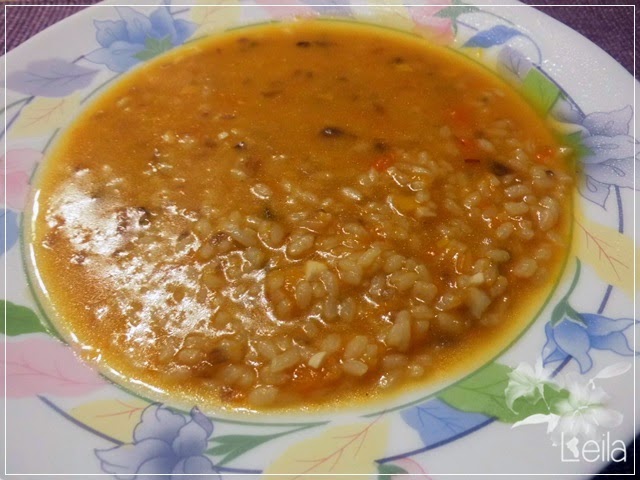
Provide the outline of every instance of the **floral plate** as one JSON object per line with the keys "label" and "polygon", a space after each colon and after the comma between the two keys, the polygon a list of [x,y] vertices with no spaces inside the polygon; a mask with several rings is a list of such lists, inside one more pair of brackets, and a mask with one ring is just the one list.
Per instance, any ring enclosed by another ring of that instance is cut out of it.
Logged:
{"label": "floral plate", "polygon": [[[6,67],[4,154],[3,254],[6,266],[2,349],[5,380],[6,473],[34,477],[45,474],[89,476],[99,474],[130,480],[154,473],[176,480],[191,474],[220,479],[238,475],[253,479],[261,474],[290,474],[291,480],[308,473],[330,478],[347,473],[386,480],[410,473],[416,478],[437,478],[449,474],[594,474],[607,462],[624,460],[624,447],[640,429],[635,416],[634,240],[633,236],[635,168],[640,149],[634,138],[634,79],[602,51],[571,30],[527,6],[477,6],[457,0],[430,5],[395,2],[378,7],[329,1],[267,2],[255,0],[223,2],[229,5],[159,1],[156,5],[127,7],[108,3],[91,7],[34,37],[2,59]],[[30,289],[20,245],[21,222],[31,176],[59,132],[98,91],[124,72],[169,49],[199,37],[249,24],[328,15],[350,21],[373,23],[425,36],[485,63],[510,82],[581,154],[572,243],[563,277],[522,336],[489,363],[440,390],[402,399],[380,412],[344,412],[336,415],[242,418],[206,416],[197,409],[183,411],[139,397],[112,384],[81,362],[47,325]]]}

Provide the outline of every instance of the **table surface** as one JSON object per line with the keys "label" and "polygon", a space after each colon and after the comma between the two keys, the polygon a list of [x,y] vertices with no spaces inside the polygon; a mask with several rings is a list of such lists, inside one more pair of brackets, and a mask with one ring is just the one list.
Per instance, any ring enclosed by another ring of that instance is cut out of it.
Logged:
{"label": "table surface", "polygon": [[[572,28],[589,39],[609,54],[632,74],[634,74],[634,0],[616,1],[606,0],[594,1],[566,0],[562,2],[562,7],[552,0],[522,0]],[[3,31],[0,52],[4,52],[6,38],[6,50],[8,52],[42,30],[91,4],[99,3],[97,0],[35,1],[20,1],[19,4],[31,6],[27,8],[10,8],[6,20],[6,37],[4,33],[4,21],[0,27]],[[633,472],[634,454],[634,444],[630,444],[627,454],[627,462],[617,464],[613,463],[596,478],[620,478],[620,474],[629,474]],[[0,7],[13,3],[0,1]],[[123,3],[137,3],[132,1]],[[59,5],[54,8],[50,5]],[[4,16],[4,10],[0,14]]]}

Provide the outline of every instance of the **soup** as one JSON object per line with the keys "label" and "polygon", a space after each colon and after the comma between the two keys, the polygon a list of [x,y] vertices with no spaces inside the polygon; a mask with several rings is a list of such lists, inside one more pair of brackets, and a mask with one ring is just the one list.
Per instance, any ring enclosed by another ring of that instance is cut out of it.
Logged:
{"label": "soup", "polygon": [[568,241],[572,180],[568,152],[520,96],[486,70],[459,55],[410,36],[371,27],[324,22],[303,22],[249,28],[192,43],[153,61],[121,79],[91,105],[60,139],[39,176],[29,239],[45,300],[58,327],[83,356],[114,378],[155,397],[217,409],[297,409],[348,404],[394,395],[478,365],[479,360],[495,353],[525,328],[527,306],[540,302],[560,272]]}

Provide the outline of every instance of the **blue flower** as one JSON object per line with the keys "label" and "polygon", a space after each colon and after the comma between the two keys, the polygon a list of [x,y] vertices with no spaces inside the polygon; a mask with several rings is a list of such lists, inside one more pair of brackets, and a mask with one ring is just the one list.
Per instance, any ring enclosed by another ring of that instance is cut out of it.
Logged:
{"label": "blue flower", "polygon": [[[2,244],[1,254],[3,255],[15,245],[19,237],[19,231],[18,216],[13,210],[0,209],[0,232],[0,244]],[[6,230],[4,229],[6,224]]]}
{"label": "blue flower", "polygon": [[114,475],[120,480],[136,480],[140,474],[140,479],[188,480],[190,475],[199,474],[197,478],[212,479],[220,479],[211,461],[204,454],[208,440],[213,431],[213,423],[195,407],[190,413],[190,420],[187,421],[183,415],[174,413],[158,404],[153,404],[146,408],[142,414],[141,420],[134,430],[132,443],[105,450],[96,450],[96,455],[100,460],[103,471]]}
{"label": "blue flower", "polygon": [[425,402],[402,411],[401,416],[405,423],[417,432],[424,445],[430,447],[452,441],[468,432],[476,429],[481,425],[490,422],[491,418],[483,414],[471,412],[465,412],[451,406],[439,398],[432,398]]}
{"label": "blue flower", "polygon": [[[629,105],[615,111],[605,112],[597,112],[585,115],[566,99],[560,99],[554,107],[553,114],[557,119],[567,123],[572,123],[580,128],[572,136],[576,139],[581,153],[582,180],[579,185],[579,189],[582,196],[604,208],[612,186],[624,188],[634,188],[634,163],[638,161],[640,154],[640,143],[634,141],[633,137],[628,134],[631,120],[633,116],[633,109]],[[637,182],[640,169],[636,169],[635,179]]]}
{"label": "blue flower", "polygon": [[[568,96],[565,92],[561,92],[551,109],[551,115],[556,119],[571,126],[573,133],[565,137],[577,149],[580,155],[582,175],[578,188],[582,196],[588,200],[604,208],[612,187],[634,188],[634,164],[640,157],[640,143],[634,141],[633,136],[629,134],[633,110],[630,104],[618,110],[606,112],[596,112],[586,115],[580,109]],[[506,78],[518,84],[524,82],[530,70],[535,67],[522,53],[512,47],[504,47],[498,55],[498,71]],[[635,180],[638,180],[640,168],[635,171]]]}
{"label": "blue flower", "polygon": [[596,314],[580,314],[581,322],[570,319],[566,317],[554,326],[549,322],[545,327],[547,340],[542,352],[543,360],[545,365],[563,360],[569,356],[575,359],[579,366],[582,374],[587,372],[593,367],[593,361],[589,353],[591,349],[608,350],[618,354],[626,356],[634,354],[627,338],[623,332],[634,324],[634,320],[625,318],[617,319],[612,319]]}
{"label": "blue flower", "polygon": [[192,35],[196,28],[194,23],[181,19],[175,20],[171,14],[168,6],[162,6],[152,12],[148,17],[130,7],[115,7],[120,19],[115,21],[93,21],[96,28],[96,39],[102,47],[86,55],[86,59],[95,63],[104,64],[111,70],[118,72],[123,72],[140,62],[151,58],[163,52],[183,43]]}

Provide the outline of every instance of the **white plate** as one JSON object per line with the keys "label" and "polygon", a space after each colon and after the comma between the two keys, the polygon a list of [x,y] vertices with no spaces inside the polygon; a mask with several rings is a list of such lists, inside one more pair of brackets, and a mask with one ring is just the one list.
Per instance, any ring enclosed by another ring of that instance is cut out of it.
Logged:
{"label": "white plate", "polygon": [[[6,287],[7,333],[2,346],[6,361],[6,474],[115,474],[124,479],[145,472],[172,474],[175,480],[185,473],[207,473],[214,479],[242,473],[255,478],[260,473],[326,474],[361,473],[368,477],[410,473],[419,478],[436,478],[449,474],[578,474],[586,477],[600,470],[639,430],[634,413],[635,374],[634,269],[634,164],[640,150],[634,140],[634,79],[610,57],[575,32],[527,6],[384,7],[311,5],[317,1],[279,8],[253,4],[228,7],[160,3],[156,6],[116,7],[107,4],[91,7],[38,35],[3,58],[7,71],[5,180]],[[22,214],[32,174],[52,140],[99,87],[139,62],[134,56],[147,48],[141,37],[170,38],[173,45],[239,25],[327,13],[417,33],[429,31],[441,41],[466,54],[481,52],[485,62],[514,83],[530,101],[562,126],[584,150],[572,245],[563,277],[527,331],[493,361],[443,390],[393,403],[384,413],[350,412],[316,417],[260,418],[245,422],[170,409],[133,395],[113,385],[79,362],[70,349],[45,330],[25,275],[19,237]]]}

